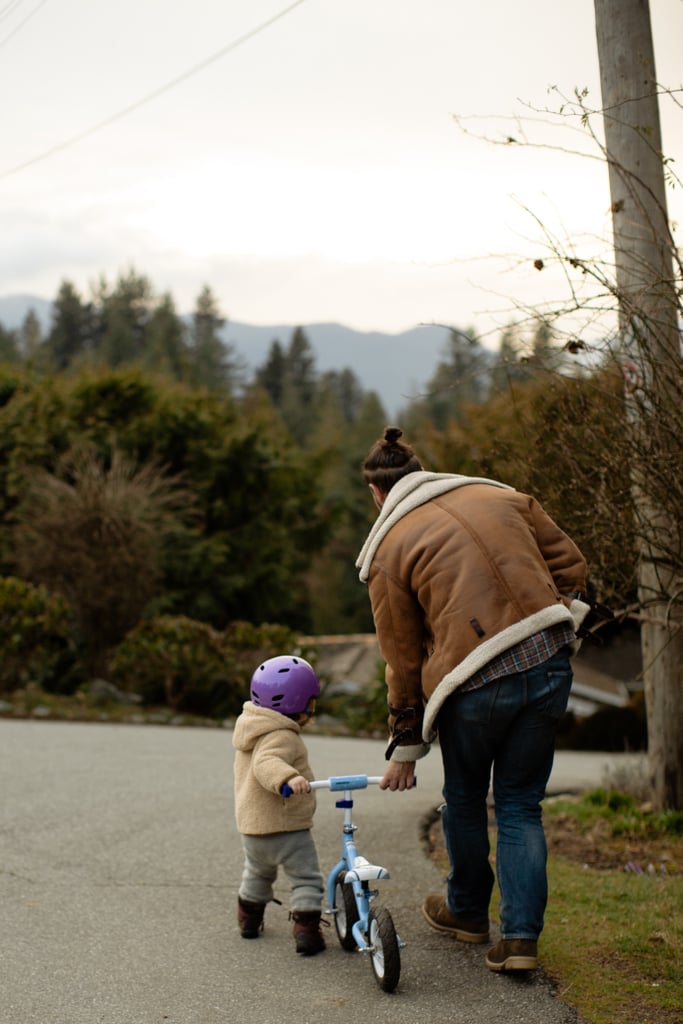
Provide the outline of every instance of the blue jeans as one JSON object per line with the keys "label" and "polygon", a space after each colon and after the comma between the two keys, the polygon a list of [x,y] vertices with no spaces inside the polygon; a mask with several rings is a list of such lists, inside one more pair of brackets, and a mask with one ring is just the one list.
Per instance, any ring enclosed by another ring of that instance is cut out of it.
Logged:
{"label": "blue jeans", "polygon": [[489,860],[487,798],[492,766],[494,803],[497,826],[496,873],[501,894],[500,917],[502,938],[536,939],[542,931],[547,896],[546,843],[542,822],[541,804],[553,763],[556,727],[566,708],[573,676],[566,647],[540,666],[501,678],[469,692],[454,692],[444,703],[438,715],[438,730],[444,768],[443,828],[451,869],[448,879],[448,904],[453,913],[475,922],[487,921],[494,876]]}

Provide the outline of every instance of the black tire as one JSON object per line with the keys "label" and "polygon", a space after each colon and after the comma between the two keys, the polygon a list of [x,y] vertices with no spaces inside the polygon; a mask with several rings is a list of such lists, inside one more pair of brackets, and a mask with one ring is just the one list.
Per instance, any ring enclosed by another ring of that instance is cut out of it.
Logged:
{"label": "black tire", "polygon": [[398,984],[401,969],[399,944],[391,915],[386,908],[381,908],[376,911],[372,911],[369,917],[368,938],[369,944],[375,949],[370,954],[373,973],[377,982],[382,990],[386,992],[392,992]]}
{"label": "black tire", "polygon": [[337,877],[335,886],[334,905],[336,912],[334,916],[335,927],[340,944],[346,951],[353,951],[357,950],[357,944],[352,932],[353,925],[359,920],[359,916],[351,883],[344,882],[345,872],[341,871]]}

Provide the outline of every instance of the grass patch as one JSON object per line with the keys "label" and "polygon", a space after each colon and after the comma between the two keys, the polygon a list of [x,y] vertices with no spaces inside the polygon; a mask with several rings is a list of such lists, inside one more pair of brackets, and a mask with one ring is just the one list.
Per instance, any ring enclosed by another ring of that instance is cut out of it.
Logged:
{"label": "grass patch", "polygon": [[550,896],[540,951],[543,968],[556,984],[559,998],[576,1008],[582,1018],[595,1024],[680,1024],[683,1016],[683,881],[680,876],[625,873],[614,869],[603,871],[587,869],[558,857],[551,857],[548,869]]}
{"label": "grass patch", "polygon": [[[556,984],[559,998],[576,1008],[584,1019],[596,1024],[679,1024],[683,1017],[683,813],[676,811],[653,813],[647,804],[639,804],[631,794],[612,789],[595,789],[578,798],[547,801],[543,813],[551,847],[555,842],[559,855],[550,855],[548,871],[550,895],[541,947],[543,968]],[[596,867],[586,866],[595,850],[599,853]]]}
{"label": "grass patch", "polygon": [[633,795],[612,789],[599,788],[586,793],[578,799],[574,798],[556,799],[546,805],[546,816],[568,814],[585,830],[593,827],[598,823],[606,823],[612,836],[637,837],[660,837],[664,835],[683,836],[683,811],[669,810],[657,813],[652,812],[647,804],[639,805]]}
{"label": "grass patch", "polygon": [[[680,831],[680,811],[656,815],[626,794],[611,790],[597,790],[578,798],[546,801],[544,816],[550,851],[548,863],[549,899],[539,950],[540,966],[554,984],[558,998],[575,1009],[586,1024],[680,1024],[683,1019],[683,837]],[[430,829],[430,853],[445,877],[449,868],[439,820]],[[491,908],[491,917],[497,920],[499,895],[496,887]],[[495,856],[495,826],[491,827],[491,844]]]}

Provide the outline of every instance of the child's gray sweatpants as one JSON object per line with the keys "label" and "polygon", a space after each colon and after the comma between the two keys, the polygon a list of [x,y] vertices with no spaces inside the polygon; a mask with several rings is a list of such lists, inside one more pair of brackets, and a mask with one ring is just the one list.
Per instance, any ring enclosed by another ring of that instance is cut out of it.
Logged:
{"label": "child's gray sweatpants", "polygon": [[241,837],[245,860],[239,894],[243,900],[259,903],[266,903],[273,899],[273,884],[277,878],[278,867],[282,867],[291,884],[290,911],[320,911],[322,906],[323,880],[319,865],[317,850],[309,829],[291,832],[268,835],[245,835]]}

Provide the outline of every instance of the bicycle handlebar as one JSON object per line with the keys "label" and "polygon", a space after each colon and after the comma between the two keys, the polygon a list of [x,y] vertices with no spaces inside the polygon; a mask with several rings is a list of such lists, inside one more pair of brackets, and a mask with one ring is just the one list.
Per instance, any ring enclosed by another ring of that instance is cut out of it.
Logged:
{"label": "bicycle handlebar", "polygon": [[[370,785],[375,784],[379,784],[382,780],[383,776],[351,775],[346,776],[336,776],[321,780],[314,780],[310,782],[311,790],[318,789],[328,789],[331,791],[342,791],[366,788]],[[286,782],[281,788],[281,794],[286,797],[292,796],[293,790]]]}
{"label": "bicycle handlebar", "polygon": [[[384,776],[352,775],[345,776],[336,776],[321,780],[314,780],[310,782],[310,786],[311,790],[320,789],[328,789],[331,791],[344,791],[367,788],[370,785],[374,785],[379,784]],[[293,791],[287,782],[281,788],[281,795],[285,797],[291,796]],[[417,778],[415,777],[413,785],[417,785]]]}

